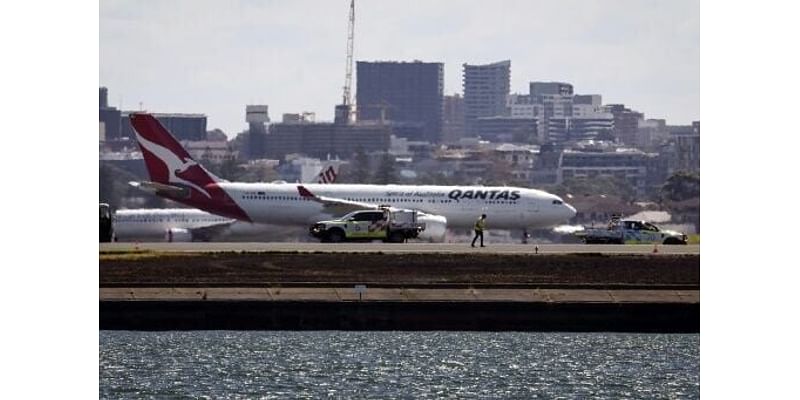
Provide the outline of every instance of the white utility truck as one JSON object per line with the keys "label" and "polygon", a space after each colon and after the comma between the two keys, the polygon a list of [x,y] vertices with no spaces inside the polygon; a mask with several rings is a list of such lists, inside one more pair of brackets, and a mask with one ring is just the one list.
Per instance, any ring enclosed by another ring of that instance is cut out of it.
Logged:
{"label": "white utility truck", "polygon": [[687,244],[687,235],[680,232],[668,230],[664,230],[649,222],[637,220],[624,220],[615,215],[606,228],[601,228],[585,227],[584,230],[576,232],[575,235],[579,237],[587,244],[638,244],[645,243],[649,244],[653,243],[672,244]]}
{"label": "white utility truck", "polygon": [[386,242],[401,243],[410,238],[416,238],[425,229],[425,225],[417,221],[419,214],[416,210],[397,209],[386,207],[382,207],[378,209],[354,211],[337,219],[317,222],[310,227],[310,234],[324,242],[361,241],[382,240]]}

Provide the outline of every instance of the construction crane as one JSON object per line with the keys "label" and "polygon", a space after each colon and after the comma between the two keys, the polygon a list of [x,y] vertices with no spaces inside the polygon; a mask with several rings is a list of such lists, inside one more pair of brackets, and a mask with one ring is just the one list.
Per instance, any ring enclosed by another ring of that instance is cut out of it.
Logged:
{"label": "construction crane", "polygon": [[347,124],[351,122],[352,107],[351,90],[352,80],[353,58],[354,26],[355,13],[354,8],[354,0],[351,0],[349,16],[347,38],[345,83],[343,89],[343,99],[342,104],[336,106],[335,111],[335,123],[340,124]]}

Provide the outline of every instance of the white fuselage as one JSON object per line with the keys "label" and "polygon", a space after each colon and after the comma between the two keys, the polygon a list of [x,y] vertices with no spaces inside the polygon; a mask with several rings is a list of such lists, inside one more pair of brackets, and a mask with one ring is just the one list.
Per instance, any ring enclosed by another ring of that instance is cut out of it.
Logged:
{"label": "white fuselage", "polygon": [[[113,226],[115,238],[121,241],[127,241],[139,239],[151,239],[155,238],[166,239],[167,231],[178,229],[189,230],[223,224],[230,223],[232,219],[220,216],[196,209],[177,209],[127,209],[117,210],[114,215]],[[236,220],[225,232],[231,235],[241,234],[245,235],[255,234],[267,231],[269,227]]]}
{"label": "white fuselage", "polygon": [[[487,214],[487,227],[491,229],[522,229],[547,227],[564,222],[575,215],[575,209],[563,202],[559,197],[539,190],[514,187],[452,186],[330,184],[308,184],[302,185],[317,196],[334,198],[357,202],[413,209],[446,217],[448,228],[471,228],[481,214]],[[247,183],[233,183],[226,182],[218,184],[255,223],[307,225],[318,221],[340,216],[345,212],[337,214],[319,202],[300,196],[297,184]]]}

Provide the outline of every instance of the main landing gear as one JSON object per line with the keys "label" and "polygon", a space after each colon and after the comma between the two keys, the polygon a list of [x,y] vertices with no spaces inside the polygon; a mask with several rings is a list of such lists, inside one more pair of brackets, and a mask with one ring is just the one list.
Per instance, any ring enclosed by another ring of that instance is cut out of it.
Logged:
{"label": "main landing gear", "polygon": [[528,244],[528,239],[530,238],[530,234],[527,231],[527,229],[523,229],[522,238],[522,244]]}

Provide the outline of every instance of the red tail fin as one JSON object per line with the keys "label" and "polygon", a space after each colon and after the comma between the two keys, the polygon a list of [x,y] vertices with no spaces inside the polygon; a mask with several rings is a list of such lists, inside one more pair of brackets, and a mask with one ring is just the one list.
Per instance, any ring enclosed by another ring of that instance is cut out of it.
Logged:
{"label": "red tail fin", "polygon": [[190,186],[196,185],[201,188],[215,181],[207,171],[193,159],[189,154],[179,143],[160,123],[156,118],[149,114],[141,113],[132,113],[130,117],[131,123],[137,135],[137,140],[142,151],[148,172],[152,181],[165,184],[186,184]]}
{"label": "red tail fin", "polygon": [[152,181],[161,184],[180,187],[188,189],[189,196],[182,198],[177,198],[167,193],[159,193],[165,196],[188,205],[221,215],[246,220],[250,220],[244,212],[217,184],[217,179],[203,167],[195,161],[179,143],[161,124],[155,117],[146,113],[132,113],[130,117],[131,123],[136,133],[138,142],[144,158],[148,172]]}
{"label": "red tail fin", "polygon": [[329,165],[325,166],[322,170],[318,175],[318,179],[317,183],[324,184],[332,184],[336,181],[337,175],[337,171],[333,163]]}

